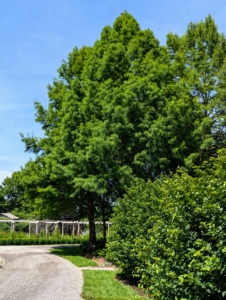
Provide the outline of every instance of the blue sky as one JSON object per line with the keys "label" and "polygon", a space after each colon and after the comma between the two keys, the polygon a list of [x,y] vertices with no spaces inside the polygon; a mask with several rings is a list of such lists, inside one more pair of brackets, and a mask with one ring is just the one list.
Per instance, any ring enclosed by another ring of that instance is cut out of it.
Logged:
{"label": "blue sky", "polygon": [[57,76],[57,69],[75,46],[92,45],[99,38],[102,28],[106,25],[111,25],[120,13],[126,10],[136,18],[142,29],[150,28],[163,45],[166,34],[171,31],[180,35],[184,33],[189,22],[197,22],[205,18],[209,13],[214,18],[220,32],[226,33],[226,0],[129,0],[22,0],[14,0],[8,1],[0,0],[0,37],[1,41],[0,54],[0,183],[7,176],[18,170],[31,158],[32,154],[24,152],[24,146],[21,141],[19,133],[42,136],[42,132],[39,124],[35,123],[35,112],[33,102],[38,100],[46,107],[48,103],[47,91],[46,86],[52,83],[53,78]]}

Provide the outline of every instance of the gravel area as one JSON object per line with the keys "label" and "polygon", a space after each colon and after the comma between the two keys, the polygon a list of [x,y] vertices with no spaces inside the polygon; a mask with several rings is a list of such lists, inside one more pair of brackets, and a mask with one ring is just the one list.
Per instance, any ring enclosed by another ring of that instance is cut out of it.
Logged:
{"label": "gravel area", "polygon": [[3,300],[82,300],[81,295],[83,282],[82,271],[71,263],[64,259],[49,253],[50,246],[0,246],[0,261],[2,262],[0,268],[0,299]]}

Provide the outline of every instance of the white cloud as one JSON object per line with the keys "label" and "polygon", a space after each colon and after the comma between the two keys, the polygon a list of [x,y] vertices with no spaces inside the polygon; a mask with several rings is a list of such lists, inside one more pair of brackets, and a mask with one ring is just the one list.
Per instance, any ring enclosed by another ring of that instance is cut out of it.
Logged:
{"label": "white cloud", "polygon": [[12,172],[7,171],[3,170],[0,170],[0,185],[6,177],[11,177],[12,173]]}

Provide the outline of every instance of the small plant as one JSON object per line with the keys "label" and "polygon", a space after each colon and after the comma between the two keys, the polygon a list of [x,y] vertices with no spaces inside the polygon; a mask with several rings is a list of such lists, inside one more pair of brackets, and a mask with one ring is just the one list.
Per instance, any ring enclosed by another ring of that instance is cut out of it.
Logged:
{"label": "small plant", "polygon": [[59,229],[60,228],[56,227],[52,235],[53,236],[51,237],[59,240],[61,238],[61,234]]}
{"label": "small plant", "polygon": [[42,231],[44,230],[40,230],[39,234],[39,238],[42,239],[46,237],[46,234]]}

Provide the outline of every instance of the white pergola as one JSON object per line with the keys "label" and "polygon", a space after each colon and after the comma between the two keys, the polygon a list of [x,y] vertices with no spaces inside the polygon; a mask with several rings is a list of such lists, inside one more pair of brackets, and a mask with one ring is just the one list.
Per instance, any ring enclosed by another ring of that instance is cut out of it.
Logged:
{"label": "white pergola", "polygon": [[[64,225],[67,224],[72,224],[72,233],[75,234],[75,225],[77,225],[77,232],[78,238],[80,235],[80,225],[85,224],[89,224],[89,222],[85,221],[77,221],[53,220],[22,220],[10,214],[4,214],[2,213],[0,214],[4,216],[9,218],[11,219],[0,220],[0,223],[11,223],[11,231],[12,233],[15,229],[15,224],[18,223],[28,223],[29,225],[29,237],[31,233],[31,224],[35,224],[36,226],[35,231],[37,235],[39,231],[39,223],[45,223],[46,231],[46,237],[48,233],[48,227],[50,224],[54,224],[59,225],[57,224],[62,224],[61,234],[64,236]],[[110,224],[112,224],[110,222],[106,222],[109,231]],[[103,224],[103,222],[98,221],[94,223],[97,224]]]}

